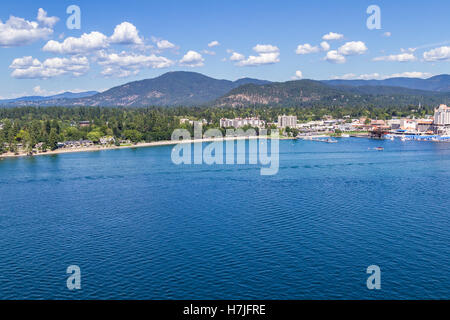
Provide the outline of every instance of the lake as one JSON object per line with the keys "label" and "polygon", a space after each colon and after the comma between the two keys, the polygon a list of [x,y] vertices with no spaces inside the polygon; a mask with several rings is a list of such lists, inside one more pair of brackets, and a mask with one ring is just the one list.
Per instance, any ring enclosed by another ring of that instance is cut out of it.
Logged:
{"label": "lake", "polygon": [[[29,158],[0,160],[0,299],[450,299],[450,214],[449,203],[450,181],[450,143],[383,141],[347,137],[334,144],[309,141],[280,140],[280,167],[277,175],[261,176],[259,165],[176,165],[171,162],[171,146],[66,154]],[[68,265],[78,265],[81,269],[81,290],[69,291],[66,286]],[[368,290],[366,268],[377,264],[381,270],[381,290]],[[374,151],[380,145],[385,151]]]}

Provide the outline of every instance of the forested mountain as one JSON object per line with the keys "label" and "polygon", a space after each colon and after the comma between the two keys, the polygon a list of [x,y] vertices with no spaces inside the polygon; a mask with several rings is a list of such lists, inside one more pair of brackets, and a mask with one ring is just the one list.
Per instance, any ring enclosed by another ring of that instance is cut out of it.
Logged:
{"label": "forested mountain", "polygon": [[444,74],[425,79],[415,78],[391,78],[383,80],[326,80],[321,82],[326,84],[342,86],[351,86],[355,87],[364,86],[380,86],[401,87],[405,88],[429,91],[446,92],[450,92],[450,75]]}
{"label": "forested mountain", "polygon": [[363,86],[357,87],[340,85],[338,86],[331,86],[318,81],[306,80],[299,80],[280,83],[274,83],[263,85],[256,85],[248,84],[234,89],[224,96],[215,101],[214,105],[219,106],[244,106],[261,105],[284,106],[292,105],[293,106],[316,107],[325,106],[323,107],[356,106],[361,105],[373,107],[389,107],[415,105],[436,105],[450,102],[450,92],[435,92],[397,87],[381,86]]}
{"label": "forested mountain", "polygon": [[131,106],[136,107],[159,106],[171,107],[176,106],[251,106],[255,105],[270,106],[331,107],[364,105],[378,107],[389,107],[415,105],[438,105],[442,103],[449,104],[450,90],[450,75],[443,75],[427,79],[397,78],[382,80],[334,80],[326,81],[300,80],[276,83],[257,79],[245,78],[234,81],[216,79],[194,72],[170,72],[155,78],[132,82],[113,88],[101,93],[92,94],[93,92],[77,94],[70,93],[49,97],[27,97],[6,101],[0,101],[0,105],[11,107],[18,106]]}

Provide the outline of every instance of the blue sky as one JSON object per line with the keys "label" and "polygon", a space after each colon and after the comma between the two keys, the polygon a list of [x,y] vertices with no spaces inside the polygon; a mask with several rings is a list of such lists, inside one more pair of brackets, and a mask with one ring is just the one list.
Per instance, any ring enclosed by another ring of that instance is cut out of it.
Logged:
{"label": "blue sky", "polygon": [[[128,82],[157,76],[169,71],[183,70],[199,72],[217,78],[234,80],[243,77],[251,77],[276,81],[295,79],[369,78],[380,79],[392,76],[412,76],[425,77],[450,72],[450,18],[450,2],[446,0],[374,1],[357,0],[337,1],[326,0],[304,1],[231,0],[151,1],[138,0],[116,1],[23,1],[2,1],[0,5],[0,98],[8,98],[26,95],[48,95],[66,91],[102,90]],[[81,9],[81,30],[71,30],[66,27],[66,8],[75,4]],[[375,4],[381,9],[381,29],[369,30],[366,24],[368,6]]]}

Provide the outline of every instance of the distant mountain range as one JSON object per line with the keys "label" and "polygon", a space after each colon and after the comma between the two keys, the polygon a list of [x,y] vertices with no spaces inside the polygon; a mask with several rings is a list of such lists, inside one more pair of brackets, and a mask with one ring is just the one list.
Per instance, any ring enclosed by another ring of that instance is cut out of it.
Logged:
{"label": "distant mountain range", "polygon": [[0,100],[0,105],[11,107],[28,105],[29,106],[189,106],[198,105],[221,106],[273,105],[292,106],[306,106],[311,105],[334,106],[356,105],[395,106],[414,104],[430,104],[448,103],[450,96],[450,75],[441,75],[427,79],[405,78],[394,78],[383,80],[327,80],[323,81],[305,80],[282,82],[276,82],[247,78],[240,79],[236,81],[222,80],[215,79],[195,72],[170,72],[155,78],[132,82],[112,88],[104,92],[65,93],[48,97],[28,97],[6,100]]}
{"label": "distant mountain range", "polygon": [[350,86],[354,87],[365,86],[375,86],[396,87],[400,87],[412,89],[428,91],[445,92],[450,92],[450,75],[445,74],[432,77],[427,79],[415,78],[406,78],[402,77],[398,78],[391,78],[383,80],[326,80],[321,82],[332,85],[337,86]]}
{"label": "distant mountain range", "polygon": [[89,97],[99,93],[100,92],[94,91],[88,91],[84,92],[77,93],[69,92],[65,92],[60,94],[49,96],[28,96],[12,99],[0,100],[0,105],[9,104],[15,104],[19,105],[23,104],[25,105],[29,102],[35,102],[50,101],[64,99],[72,99]]}

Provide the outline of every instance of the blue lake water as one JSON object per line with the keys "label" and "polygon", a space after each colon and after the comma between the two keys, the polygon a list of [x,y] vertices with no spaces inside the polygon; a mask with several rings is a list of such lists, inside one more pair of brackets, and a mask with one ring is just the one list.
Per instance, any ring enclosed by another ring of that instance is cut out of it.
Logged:
{"label": "blue lake water", "polygon": [[[420,299],[450,299],[450,214],[449,203],[450,181],[450,144],[425,142],[380,141],[351,138],[332,144],[308,141],[280,141],[280,172],[273,176],[261,176],[259,165],[174,165],[170,159],[172,146],[69,154],[19,159],[0,160],[0,299]],[[82,276],[80,291],[69,291],[66,287],[68,265],[80,265]],[[366,268],[374,264],[381,267],[381,290],[368,290]],[[379,146],[386,148],[381,152],[368,149]]]}

